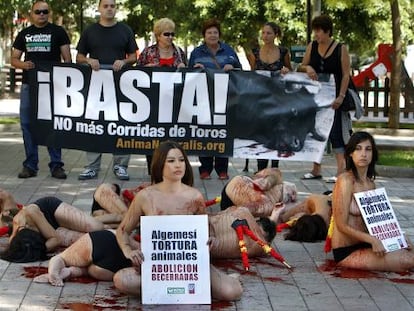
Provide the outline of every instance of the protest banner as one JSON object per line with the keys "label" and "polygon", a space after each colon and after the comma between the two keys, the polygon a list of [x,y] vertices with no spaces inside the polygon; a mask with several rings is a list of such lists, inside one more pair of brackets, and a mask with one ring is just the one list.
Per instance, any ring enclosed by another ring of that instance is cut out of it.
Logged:
{"label": "protest banner", "polygon": [[151,154],[163,140],[174,140],[180,143],[189,155],[208,155],[250,158],[260,157],[265,158],[312,161],[320,162],[333,120],[333,111],[330,106],[335,97],[335,88],[333,78],[313,82],[303,73],[291,73],[283,75],[268,72],[267,76],[255,71],[234,71],[226,72],[210,69],[182,69],[143,67],[133,67],[117,72],[107,69],[93,71],[89,66],[72,64],[41,64],[29,72],[31,91],[33,129],[38,145],[120,154]]}
{"label": "protest banner", "polygon": [[360,210],[369,234],[379,239],[388,253],[408,246],[393,209],[390,201],[386,193],[385,188],[378,188],[378,189],[355,193],[354,194],[355,199]]}
{"label": "protest banner", "polygon": [[144,261],[141,266],[142,304],[211,304],[210,271],[210,257],[207,242],[209,237],[208,232],[208,215],[175,215],[173,216],[141,216],[141,247],[144,257]]}

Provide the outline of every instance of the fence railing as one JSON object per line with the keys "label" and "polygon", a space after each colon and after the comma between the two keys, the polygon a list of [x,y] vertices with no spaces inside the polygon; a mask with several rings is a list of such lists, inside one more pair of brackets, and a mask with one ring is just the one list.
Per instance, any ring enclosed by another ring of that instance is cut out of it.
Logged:
{"label": "fence railing", "polygon": [[[371,81],[366,80],[363,87],[359,87],[357,88],[363,102],[364,110],[364,119],[376,119],[379,121],[384,121],[380,119],[388,119],[390,98],[390,80],[388,77],[382,80],[376,79],[370,82]],[[414,123],[414,90],[412,82],[402,79],[401,84],[400,109],[400,122]]]}
{"label": "fence railing", "polygon": [[5,66],[1,68],[0,75],[0,94],[3,93],[14,94],[19,91],[19,87],[20,87],[22,80],[22,70],[7,66]]}

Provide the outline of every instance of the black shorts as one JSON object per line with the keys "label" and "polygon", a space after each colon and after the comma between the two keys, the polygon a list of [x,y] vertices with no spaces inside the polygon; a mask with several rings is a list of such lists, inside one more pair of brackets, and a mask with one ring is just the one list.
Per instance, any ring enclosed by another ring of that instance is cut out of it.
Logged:
{"label": "black shorts", "polygon": [[35,201],[33,204],[37,205],[45,217],[46,219],[53,228],[56,229],[60,226],[56,219],[54,214],[58,207],[62,202],[61,200],[55,197],[44,197]]}
{"label": "black shorts", "polygon": [[106,269],[115,273],[119,270],[127,267],[131,267],[132,265],[131,261],[125,257],[117,242],[115,234],[110,231],[106,230],[101,230],[89,233],[92,243],[92,260],[94,264],[104,269]]}
{"label": "black shorts", "polygon": [[367,243],[363,242],[365,243],[360,243],[353,245],[345,247],[336,248],[331,251],[333,251],[333,255],[335,262],[339,262],[343,260],[347,257],[352,253],[357,250],[361,249],[372,248],[371,244]]}
{"label": "black shorts", "polygon": [[228,196],[226,192],[227,184],[226,184],[223,189],[221,194],[220,209],[223,210],[227,209],[229,207],[233,206],[234,204],[230,198]]}

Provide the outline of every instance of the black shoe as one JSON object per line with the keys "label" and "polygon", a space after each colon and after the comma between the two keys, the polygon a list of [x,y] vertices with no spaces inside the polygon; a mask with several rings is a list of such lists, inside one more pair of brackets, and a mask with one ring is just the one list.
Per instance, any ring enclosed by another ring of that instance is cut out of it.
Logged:
{"label": "black shoe", "polygon": [[18,174],[18,178],[28,178],[37,176],[37,172],[27,167],[23,167],[22,171]]}
{"label": "black shoe", "polygon": [[61,167],[57,167],[53,169],[51,173],[51,176],[58,179],[66,179],[67,177],[67,176],[63,168]]}

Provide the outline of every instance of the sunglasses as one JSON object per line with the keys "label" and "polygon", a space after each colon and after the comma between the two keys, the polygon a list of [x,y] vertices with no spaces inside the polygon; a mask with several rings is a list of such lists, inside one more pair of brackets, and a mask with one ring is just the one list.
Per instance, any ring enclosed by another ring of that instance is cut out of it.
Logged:
{"label": "sunglasses", "polygon": [[49,11],[48,9],[41,10],[37,9],[38,10],[34,10],[34,12],[36,15],[40,15],[42,14],[46,15],[50,12]]}
{"label": "sunglasses", "polygon": [[174,37],[175,36],[175,32],[165,32],[164,31],[163,36],[168,37]]}

